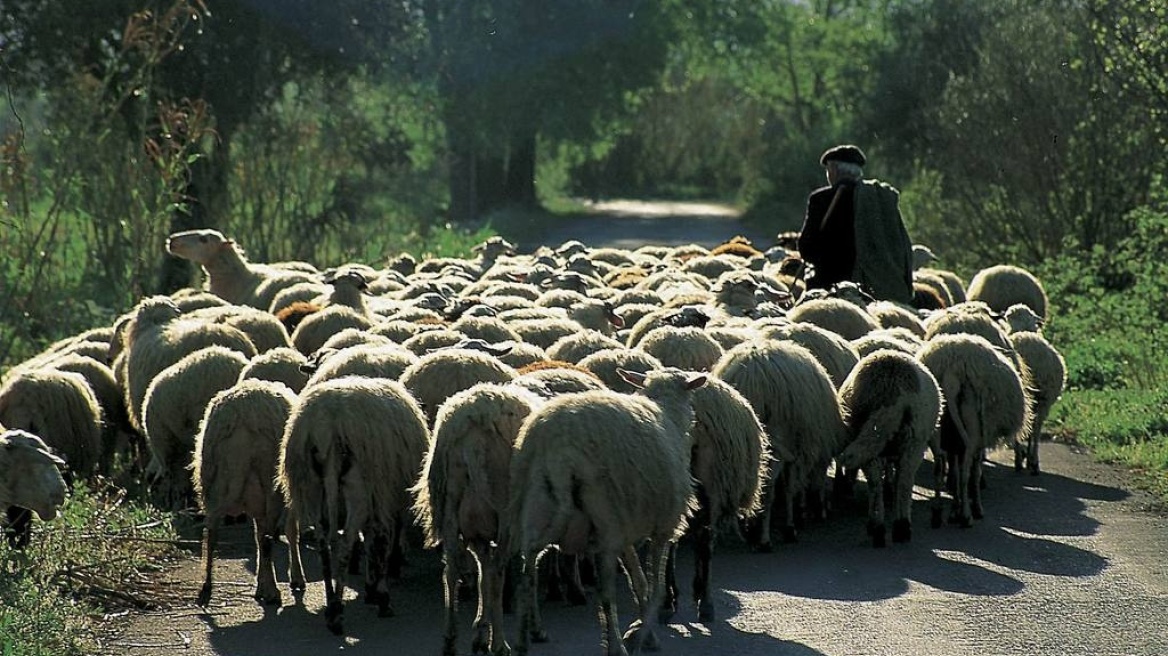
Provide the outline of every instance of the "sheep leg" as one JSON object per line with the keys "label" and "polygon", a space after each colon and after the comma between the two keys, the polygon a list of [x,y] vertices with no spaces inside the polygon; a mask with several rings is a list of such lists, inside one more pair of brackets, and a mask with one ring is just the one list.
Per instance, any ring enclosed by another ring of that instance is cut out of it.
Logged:
{"label": "sheep leg", "polygon": [[945,472],[946,454],[938,449],[932,448],[933,472],[933,496],[931,510],[931,525],[933,529],[940,528],[943,523],[944,503],[942,492],[945,484]]}
{"label": "sheep leg", "polygon": [[395,612],[391,604],[389,590],[389,575],[396,537],[393,530],[382,527],[378,527],[370,531],[369,542],[367,546],[367,574],[365,590],[365,603],[378,606],[378,617],[393,617]]}
{"label": "sheep leg", "polygon": [[577,606],[586,604],[587,600],[582,580],[581,569],[581,563],[583,556],[579,555],[572,555],[569,562],[570,573],[565,590],[565,597],[570,605]]}
{"label": "sheep leg", "polygon": [[649,616],[651,611],[660,607],[663,599],[665,574],[671,542],[663,536],[656,536],[650,542],[648,548],[648,563],[652,573],[648,585],[649,589],[645,601],[640,604],[639,618],[630,625],[623,638],[624,646],[635,654],[641,651],[657,651],[660,645]]}
{"label": "sheep leg", "polygon": [[[704,622],[714,621],[713,604],[709,594],[712,553],[713,555],[715,533],[710,500],[704,488],[699,485],[697,492],[699,506],[694,518],[695,534],[695,570],[693,582],[693,598],[698,607],[699,621]],[[670,549],[671,555],[676,553],[676,542]]]}
{"label": "sheep leg", "polygon": [[333,577],[334,567],[332,562],[331,545],[333,538],[333,532],[326,522],[322,522],[318,528],[320,534],[318,547],[325,593],[326,606],[325,613],[326,625],[331,632],[337,635],[343,634],[343,597],[339,593],[343,593],[343,588],[339,589]]}
{"label": "sheep leg", "polygon": [[620,558],[620,563],[624,570],[634,597],[634,601],[637,605],[640,613],[649,597],[649,583],[641,563],[640,557],[635,547],[629,546],[623,552]]}
{"label": "sheep leg", "polygon": [[659,621],[663,623],[668,622],[676,612],[680,595],[676,577],[677,546],[675,542],[671,547],[667,557],[663,598],[658,617]]}
{"label": "sheep leg", "polygon": [[256,562],[256,588],[254,598],[262,604],[270,604],[279,605],[281,601],[281,596],[276,583],[274,565],[272,557],[273,542],[277,533],[276,519],[269,514],[264,516],[258,516],[253,519],[253,525],[257,551]]}
{"label": "sheep leg", "polygon": [[970,505],[970,476],[974,461],[978,454],[966,452],[954,455],[954,466],[950,476],[955,478],[956,486],[956,492],[954,500],[954,515],[951,519],[965,528],[972,527],[972,521]]}
{"label": "sheep leg", "polygon": [[203,608],[209,604],[212,594],[214,549],[217,543],[219,526],[219,516],[207,516],[205,520],[203,547],[205,570],[204,582],[195,603]]}
{"label": "sheep leg", "polygon": [[887,529],[885,523],[884,484],[884,469],[881,457],[877,457],[863,465],[862,469],[867,480],[868,492],[868,532],[875,548],[882,548],[886,546]]}
{"label": "sheep leg", "polygon": [[491,594],[491,582],[485,579],[489,568],[490,549],[489,545],[478,542],[471,542],[467,546],[475,561],[477,572],[477,605],[475,618],[472,624],[474,635],[472,642],[472,653],[487,653],[491,628],[490,621],[486,616],[486,607],[488,603],[487,595]]}
{"label": "sheep leg", "polygon": [[1049,412],[1050,408],[1045,408],[1034,413],[1033,417],[1027,445],[1027,461],[1029,472],[1033,475],[1040,475],[1039,452],[1039,445],[1041,438],[1042,427]]}
{"label": "sheep leg", "polygon": [[459,571],[458,560],[460,550],[456,542],[443,539],[443,555],[444,607],[443,656],[454,656],[457,652],[457,612]]}
{"label": "sheep leg", "polygon": [[299,546],[299,523],[289,511],[285,518],[284,531],[288,546],[289,560],[289,586],[296,603],[302,602],[306,587],[306,583]]}
{"label": "sheep leg", "polygon": [[524,555],[522,570],[517,592],[519,600],[518,612],[520,616],[518,641],[516,647],[516,653],[521,656],[526,655],[529,650],[531,642],[546,642],[548,638],[542,627],[542,620],[539,613],[537,575],[540,550],[530,549]]}
{"label": "sheep leg", "polygon": [[981,498],[981,491],[984,485],[982,458],[979,456],[971,460],[970,465],[969,484],[970,514],[973,519],[980,520],[984,518],[984,515]]}
{"label": "sheep leg", "polygon": [[499,549],[486,545],[481,561],[480,584],[480,613],[485,619],[484,623],[489,632],[489,642],[483,645],[483,651],[495,656],[508,656],[510,652],[503,630],[502,593],[502,569],[505,564]]}
{"label": "sheep leg", "polygon": [[623,643],[618,627],[618,619],[615,601],[617,563],[619,559],[616,553],[607,550],[598,554],[597,562],[598,572],[598,592],[599,610],[602,632],[602,645],[606,650],[606,656],[628,656],[628,652]]}
{"label": "sheep leg", "polygon": [[911,541],[912,530],[911,526],[912,498],[915,476],[923,459],[923,451],[914,451],[903,456],[896,466],[894,492],[894,519],[892,527],[892,542],[897,543],[906,543]]}
{"label": "sheep leg", "polygon": [[778,471],[779,467],[774,467],[769,481],[765,484],[762,496],[761,511],[755,521],[759,521],[759,533],[756,551],[763,553],[769,553],[773,551],[770,532],[774,506],[780,475]]}
{"label": "sheep leg", "polygon": [[782,532],[782,539],[784,543],[794,543],[798,541],[797,532],[795,523],[796,519],[796,497],[799,492],[793,465],[784,465],[783,481],[785,514],[784,512],[784,524]]}

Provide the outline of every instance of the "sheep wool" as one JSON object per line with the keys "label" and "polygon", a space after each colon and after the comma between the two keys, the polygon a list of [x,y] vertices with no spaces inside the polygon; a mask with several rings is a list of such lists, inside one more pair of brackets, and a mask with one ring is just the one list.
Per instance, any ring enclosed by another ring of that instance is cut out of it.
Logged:
{"label": "sheep wool", "polygon": [[[248,380],[216,394],[211,400],[201,421],[196,438],[191,468],[193,484],[199,506],[206,515],[203,545],[205,577],[196,603],[206,607],[211,599],[213,580],[213,562],[220,522],[225,516],[246,513],[253,521],[256,550],[256,584],[254,598],[262,604],[280,604],[271,550],[283,522],[284,501],[275,484],[282,434],[296,399],[295,394],[283,384],[258,380]],[[298,532],[290,521],[284,532],[288,541],[290,553],[289,580],[292,593],[299,598],[305,590],[305,579],[299,556]]]}
{"label": "sheep wool", "polygon": [[409,491],[416,481],[431,437],[419,405],[399,382],[381,379],[345,377],[307,388],[295,406],[284,431],[279,468],[279,485],[300,528],[315,527],[326,584],[326,624],[333,633],[343,633],[343,603],[348,560],[358,535],[364,535],[369,552],[366,592],[369,603],[377,603],[381,617],[391,615],[387,576],[390,548],[397,540],[397,529],[413,501]]}
{"label": "sheep wool", "polygon": [[[704,376],[667,369],[642,376],[630,374],[630,382],[640,382],[643,390],[634,396],[608,391],[588,392],[555,398],[531,414],[520,431],[511,467],[512,498],[508,512],[510,552],[524,555],[524,574],[521,580],[519,652],[526,652],[531,635],[544,633],[537,611],[531,602],[537,556],[551,544],[557,544],[563,553],[579,553],[587,549],[596,552],[600,585],[599,596],[605,644],[619,647],[621,640],[614,602],[617,564],[623,555],[638,598],[642,600],[640,622],[630,637],[634,647],[653,648],[658,644],[653,629],[664,591],[663,578],[668,547],[682,531],[693,502],[690,471],[690,428],[694,415],[688,394],[706,381]],[[646,582],[632,548],[646,538],[650,539],[650,577]]]}
{"label": "sheep wool", "polygon": [[8,429],[0,433],[0,508],[17,507],[33,511],[45,522],[55,518],[66,497],[67,488],[60,471],[65,465],[38,436],[21,429]]}
{"label": "sheep wool", "polygon": [[[982,453],[1007,439],[1013,443],[1023,441],[1031,422],[1030,404],[1025,392],[1022,379],[1010,361],[985,339],[975,335],[937,335],[927,342],[916,358],[928,368],[940,385],[945,401],[937,447],[933,457],[939,457],[938,449],[947,458],[951,475],[956,477],[956,494],[953,500],[951,519],[966,527],[983,517],[980,490]],[[939,526],[942,518],[939,495],[935,495],[932,524]]]}
{"label": "sheep wool", "polygon": [[868,482],[869,508],[869,533],[875,546],[884,547],[886,538],[884,490],[886,482],[892,491],[892,542],[908,542],[911,538],[911,504],[915,476],[939,422],[942,409],[942,399],[939,386],[930,371],[910,356],[901,352],[882,350],[863,358],[842,385],[838,393],[849,443],[838,456],[839,465],[852,471],[862,469]]}
{"label": "sheep wool", "polygon": [[86,478],[96,472],[102,451],[102,437],[103,417],[97,398],[84,377],[80,374],[51,369],[25,370],[0,387],[0,425],[11,430],[19,429],[40,437],[49,448],[64,460],[68,472]]}

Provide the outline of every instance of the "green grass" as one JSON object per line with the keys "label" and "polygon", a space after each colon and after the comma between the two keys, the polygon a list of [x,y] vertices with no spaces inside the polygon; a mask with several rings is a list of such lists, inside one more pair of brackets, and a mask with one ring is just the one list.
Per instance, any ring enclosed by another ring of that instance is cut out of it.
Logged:
{"label": "green grass", "polygon": [[1152,390],[1121,389],[1117,390],[1069,390],[1054,407],[1047,424],[1048,431],[1058,438],[1070,440],[1089,447],[1099,459],[1129,468],[1136,474],[1139,483],[1168,502],[1168,389]]}
{"label": "green grass", "polygon": [[47,523],[35,520],[31,544],[24,551],[12,551],[5,542],[0,543],[0,656],[69,656],[94,653],[96,646],[94,629],[96,620],[112,611],[128,607],[147,608],[159,600],[159,593],[152,588],[148,573],[159,570],[176,551],[173,544],[174,534],[169,518],[153,508],[127,499],[123,491],[110,487],[96,491],[81,485],[70,496],[57,519]]}

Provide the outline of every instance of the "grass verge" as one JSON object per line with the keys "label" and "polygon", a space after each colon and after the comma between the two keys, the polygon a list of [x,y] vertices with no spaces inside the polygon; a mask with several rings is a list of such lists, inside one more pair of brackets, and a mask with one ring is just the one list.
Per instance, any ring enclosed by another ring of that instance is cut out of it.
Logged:
{"label": "grass verge", "polygon": [[95,623],[107,614],[130,608],[151,608],[161,601],[164,593],[153,584],[149,574],[159,571],[177,552],[170,518],[156,509],[127,498],[124,491],[111,487],[78,485],[62,509],[61,516],[47,523],[34,520],[34,532],[29,547],[18,552],[0,540],[0,656],[71,656],[98,652]]}

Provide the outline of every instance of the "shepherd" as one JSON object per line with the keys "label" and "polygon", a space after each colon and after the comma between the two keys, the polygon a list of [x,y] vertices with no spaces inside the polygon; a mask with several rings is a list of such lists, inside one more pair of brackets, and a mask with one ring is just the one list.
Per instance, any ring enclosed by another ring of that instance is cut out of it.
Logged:
{"label": "shepherd", "polygon": [[803,260],[810,266],[806,280],[807,288],[829,289],[836,283],[847,280],[858,283],[877,299],[893,301],[908,305],[912,303],[912,244],[899,211],[899,193],[894,187],[875,179],[863,179],[864,153],[855,145],[846,144],[830,148],[820,157],[820,164],[825,168],[828,185],[815,190],[809,195],[804,223],[798,239],[798,249]]}

